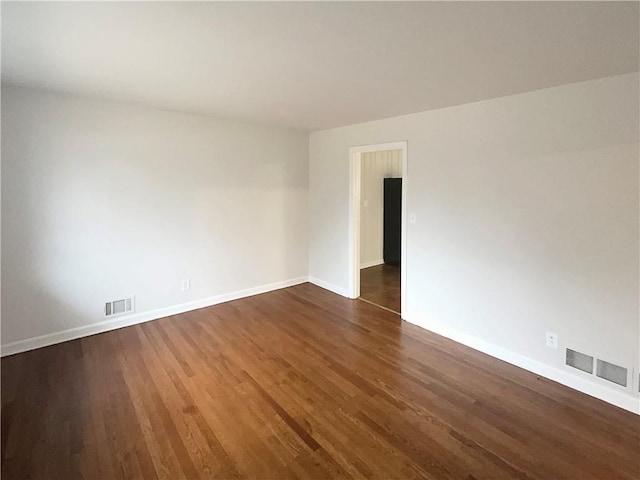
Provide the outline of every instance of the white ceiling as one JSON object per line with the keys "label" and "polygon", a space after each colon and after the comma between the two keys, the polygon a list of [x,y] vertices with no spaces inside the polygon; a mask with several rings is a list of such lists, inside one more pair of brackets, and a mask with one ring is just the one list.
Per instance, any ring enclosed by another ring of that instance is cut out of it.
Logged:
{"label": "white ceiling", "polygon": [[318,3],[184,3],[180,2],[122,3],[2,3],[2,78],[5,82],[123,100],[168,109],[256,121],[271,125],[316,130],[475,101],[574,82],[637,71],[639,52],[639,2],[617,3],[502,2]]}

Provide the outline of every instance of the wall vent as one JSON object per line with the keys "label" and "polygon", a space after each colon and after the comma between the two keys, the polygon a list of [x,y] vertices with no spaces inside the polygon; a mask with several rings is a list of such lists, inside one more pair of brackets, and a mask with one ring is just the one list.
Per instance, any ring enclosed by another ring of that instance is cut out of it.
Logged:
{"label": "wall vent", "polygon": [[627,369],[623,367],[614,364],[597,358],[597,362],[596,375],[599,377],[624,387],[628,386],[627,385]]}
{"label": "wall vent", "polygon": [[116,300],[105,303],[104,311],[106,317],[109,317],[133,312],[135,308],[134,297],[132,296],[127,298]]}
{"label": "wall vent", "polygon": [[573,350],[566,348],[566,365],[570,366],[588,373],[591,374],[593,373],[593,357]]}

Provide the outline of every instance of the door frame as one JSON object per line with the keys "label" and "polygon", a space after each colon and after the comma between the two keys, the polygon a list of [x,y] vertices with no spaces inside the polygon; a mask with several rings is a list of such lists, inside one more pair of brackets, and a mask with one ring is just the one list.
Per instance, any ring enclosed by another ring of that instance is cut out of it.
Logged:
{"label": "door frame", "polygon": [[360,296],[360,233],[361,211],[361,190],[362,154],[366,153],[390,150],[401,150],[402,160],[402,207],[401,232],[401,319],[406,314],[407,258],[406,250],[407,240],[407,202],[408,168],[408,141],[398,141],[394,142],[353,147],[349,149],[350,167],[350,196],[349,219],[349,298],[355,299]]}

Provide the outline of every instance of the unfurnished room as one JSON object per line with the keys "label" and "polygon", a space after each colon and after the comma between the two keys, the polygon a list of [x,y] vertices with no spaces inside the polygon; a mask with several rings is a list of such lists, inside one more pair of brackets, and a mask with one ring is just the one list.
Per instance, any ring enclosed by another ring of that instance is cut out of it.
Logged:
{"label": "unfurnished room", "polygon": [[379,2],[1,1],[1,21],[1,476],[3,480],[230,479],[639,480],[640,464],[640,2],[453,2]]}

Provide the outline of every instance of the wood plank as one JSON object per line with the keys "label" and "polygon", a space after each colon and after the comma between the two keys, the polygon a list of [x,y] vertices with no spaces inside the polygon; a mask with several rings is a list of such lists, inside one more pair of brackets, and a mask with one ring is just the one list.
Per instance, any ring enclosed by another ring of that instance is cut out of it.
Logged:
{"label": "wood plank", "polygon": [[401,309],[401,282],[400,267],[388,264],[382,264],[376,266],[363,269],[360,270],[360,298],[364,300],[388,309],[392,312],[399,314]]}
{"label": "wood plank", "polygon": [[640,417],[403,322],[394,314],[364,302],[345,299],[308,283],[2,359],[2,479],[15,479],[344,478],[590,479],[640,479]]}

